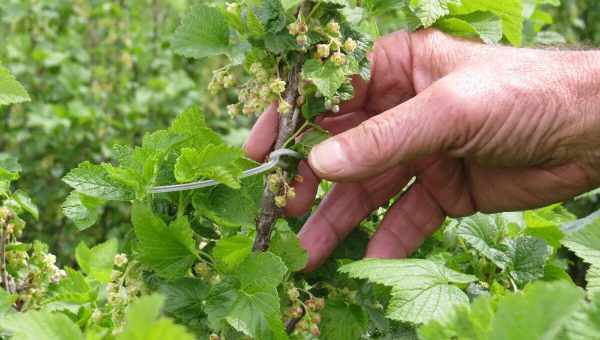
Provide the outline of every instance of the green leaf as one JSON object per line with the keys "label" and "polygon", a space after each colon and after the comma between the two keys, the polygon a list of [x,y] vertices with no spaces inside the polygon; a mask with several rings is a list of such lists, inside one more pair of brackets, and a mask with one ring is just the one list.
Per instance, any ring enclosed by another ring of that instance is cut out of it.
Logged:
{"label": "green leaf", "polygon": [[500,248],[500,242],[504,235],[504,228],[502,222],[498,219],[501,219],[501,215],[486,215],[478,213],[472,216],[461,219],[460,224],[456,231],[457,236],[464,240],[468,244],[494,263],[498,267],[504,269],[509,261],[509,259]]}
{"label": "green leaf", "polygon": [[237,190],[224,186],[219,186],[208,189],[199,190],[195,192],[192,200],[194,208],[202,215],[222,226],[229,227],[250,226],[255,224],[255,219],[258,215],[259,208],[263,187],[263,181],[261,176],[253,176],[241,180],[241,189]]}
{"label": "green leaf", "polygon": [[519,286],[523,286],[527,283],[540,278],[544,276],[544,267],[551,254],[550,249],[542,239],[528,236],[521,236],[514,239],[507,240],[507,254],[510,259],[510,262],[507,268],[511,276]]}
{"label": "green leaf", "polygon": [[93,164],[87,161],[82,163],[76,168],[70,171],[62,180],[77,191],[86,195],[100,199],[108,200],[125,201],[133,199],[133,195],[130,190],[113,180],[107,172],[102,166]]}
{"label": "green leaf", "polygon": [[118,340],[193,340],[194,338],[183,326],[175,324],[172,320],[165,318],[159,318],[160,312],[165,300],[162,296],[156,294],[142,297],[130,305],[127,311],[126,320],[126,325],[124,331],[115,338]]}
{"label": "green leaf", "polygon": [[181,24],[177,29],[172,40],[172,45],[175,53],[188,57],[195,58],[199,58],[226,53],[229,46],[229,29],[226,17],[217,9],[203,5],[195,5],[185,15],[182,20]]}
{"label": "green leaf", "polygon": [[524,221],[527,227],[526,232],[527,234],[544,239],[549,244],[555,248],[559,248],[560,242],[564,235],[560,228],[564,224],[573,221],[577,217],[573,215],[560,204],[557,204],[539,209],[524,212]]}
{"label": "green leaf", "polygon": [[35,220],[39,220],[39,212],[38,208],[33,201],[29,195],[23,190],[19,189],[12,194],[12,198],[17,202],[22,209],[30,214]]}
{"label": "green leaf", "polygon": [[27,92],[23,87],[5,67],[0,66],[0,106],[19,103],[26,102],[31,100]]}
{"label": "green leaf", "polygon": [[387,316],[391,319],[416,323],[423,323],[433,319],[442,317],[451,311],[455,306],[468,304],[468,298],[466,294],[453,284],[464,284],[478,280],[475,276],[459,273],[432,261],[417,259],[391,260],[382,260],[369,259],[351,263],[341,267],[339,271],[349,274],[350,277],[366,279],[372,282],[392,287],[391,298],[387,311]]}
{"label": "green leaf", "polygon": [[65,216],[71,220],[80,231],[87,229],[96,223],[100,216],[102,208],[106,201],[99,199],[74,191],[67,196],[65,201],[62,205],[62,209]]}
{"label": "green leaf", "polygon": [[208,145],[201,150],[189,148],[183,148],[180,155],[177,159],[174,170],[175,176],[178,182],[191,182],[201,178],[206,179],[213,179],[230,187],[236,189],[240,189],[240,182],[239,177],[243,171],[234,164],[237,160],[243,157],[243,152],[238,148],[232,147],[225,145]]}
{"label": "green leaf", "polygon": [[12,339],[29,340],[66,340],[85,339],[78,326],[65,315],[46,311],[27,311],[29,312],[8,315],[0,321],[0,326],[5,330],[13,334]]}
{"label": "green leaf", "polygon": [[588,220],[577,229],[566,234],[565,238],[562,240],[562,244],[573,252],[585,262],[591,266],[586,275],[587,286],[587,290],[592,293],[600,292],[600,217],[596,216],[594,219]]}
{"label": "green leaf", "polygon": [[510,43],[517,46],[521,45],[523,26],[523,13],[522,0],[507,0],[499,1],[477,0],[459,0],[463,5],[457,5],[449,3],[449,7],[452,15],[461,15],[473,13],[479,11],[490,12],[496,15],[502,19],[503,34]]}
{"label": "green leaf", "polygon": [[340,299],[327,299],[325,307],[321,314],[322,320],[319,326],[321,332],[320,339],[327,340],[336,340],[359,339],[368,330],[368,316],[364,310],[358,305],[348,303]]}
{"label": "green leaf", "polygon": [[433,320],[419,328],[418,332],[420,340],[457,339],[489,339],[489,334],[491,331],[491,325],[494,315],[494,311],[489,297],[484,296],[476,299],[471,305],[458,306],[449,318],[438,320]]}
{"label": "green leaf", "polygon": [[317,126],[314,126],[308,131],[302,134],[300,141],[295,144],[293,149],[307,157],[313,147],[318,144],[327,139],[331,136],[329,132]]}
{"label": "green leaf", "polygon": [[206,145],[213,144],[218,145],[224,143],[221,137],[216,133],[208,128],[203,113],[195,106],[193,106],[180,113],[172,123],[168,130],[171,133],[183,136],[187,139],[183,142],[182,147],[190,147],[198,149],[203,149]]}
{"label": "green leaf", "polygon": [[588,339],[598,339],[600,332],[600,293],[593,295],[589,304],[582,305],[566,322],[564,326],[564,333],[562,335],[561,339],[573,340]]}
{"label": "green leaf", "polygon": [[490,12],[484,12],[478,11],[467,15],[444,18],[439,20],[434,25],[441,30],[456,36],[467,37],[477,37],[487,44],[494,44],[500,42],[503,36],[502,29],[502,22],[500,17]]}
{"label": "green leaf", "polygon": [[268,288],[275,288],[282,282],[287,269],[282,259],[270,252],[262,252],[264,253],[253,254],[245,259],[245,260],[232,275],[240,281],[242,290],[253,291],[259,291]]}
{"label": "green leaf", "polygon": [[413,13],[420,21],[424,27],[428,27],[432,25],[440,18],[449,14],[450,12],[448,5],[452,4],[460,6],[461,0],[410,0],[409,4],[409,8]]}
{"label": "green leaf", "polygon": [[155,215],[149,208],[141,203],[136,202],[133,206],[132,211],[132,223],[139,242],[139,261],[153,269],[159,275],[167,279],[175,279],[183,277],[198,257],[192,230],[186,217],[182,216],[178,218],[167,227],[166,223],[159,217]]}
{"label": "green leaf", "polygon": [[218,328],[223,319],[234,329],[254,338],[263,340],[280,339],[287,339],[283,323],[280,316],[279,298],[276,289],[282,282],[287,269],[281,259],[269,252],[251,255],[242,263],[231,277],[212,288],[206,303],[206,311],[210,322],[214,328]]}
{"label": "green leaf", "polygon": [[65,303],[76,304],[83,304],[96,301],[96,291],[92,289],[81,273],[70,268],[66,268],[67,276],[61,279],[59,283],[51,287],[50,296],[51,294],[51,300]]}
{"label": "green leaf", "polygon": [[322,94],[324,97],[332,97],[342,85],[346,79],[346,75],[343,68],[336,65],[332,62],[328,61],[323,64],[319,61],[314,59],[310,59],[304,63],[303,70],[304,78],[312,82]]}
{"label": "green leaf", "polygon": [[570,316],[577,308],[583,299],[583,294],[580,289],[564,282],[559,282],[549,283],[536,282],[526,287],[521,294],[513,294],[505,296],[498,304],[496,314],[494,318],[490,339],[553,339]]}
{"label": "green leaf", "polygon": [[164,305],[164,312],[181,320],[191,320],[203,318],[205,317],[203,310],[203,304],[209,292],[209,287],[204,281],[193,278],[183,278],[175,281],[164,283],[160,288],[160,292],[166,297],[166,301]]}
{"label": "green leaf", "polygon": [[253,241],[250,237],[242,235],[235,235],[235,236],[219,239],[216,244],[213,250],[212,255],[216,263],[217,269],[222,272],[231,272],[237,268],[246,258],[252,254],[252,247]]}
{"label": "green leaf", "polygon": [[18,179],[22,170],[21,166],[18,162],[17,158],[7,153],[0,152],[0,180],[13,181]]}
{"label": "green leaf", "polygon": [[[248,0],[247,3],[250,9],[249,13],[252,13],[253,21],[259,21],[265,33],[276,33],[284,29],[286,24],[286,15],[280,0]],[[257,25],[253,22],[253,26]]]}
{"label": "green leaf", "polygon": [[113,266],[114,258],[118,250],[118,243],[116,239],[111,239],[95,246],[90,249],[83,241],[77,246],[75,254],[77,262],[81,269],[88,275],[99,282],[106,283],[111,281],[111,275]]}
{"label": "green leaf", "polygon": [[290,271],[299,271],[304,268],[308,260],[308,253],[300,244],[299,240],[296,234],[290,229],[285,220],[279,220],[277,223],[274,234],[272,237],[269,249],[270,251],[281,258]]}

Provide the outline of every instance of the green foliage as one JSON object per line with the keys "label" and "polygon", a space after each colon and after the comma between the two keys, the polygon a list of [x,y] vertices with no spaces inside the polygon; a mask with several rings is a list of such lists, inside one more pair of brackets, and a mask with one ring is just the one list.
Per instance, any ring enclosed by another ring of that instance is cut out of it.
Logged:
{"label": "green foliage", "polygon": [[27,92],[23,87],[6,68],[0,65],[0,106],[30,101],[30,98]]}
{"label": "green foliage", "polygon": [[387,310],[387,316],[396,320],[417,323],[422,323],[439,317],[451,311],[455,306],[468,304],[468,297],[455,284],[465,284],[478,280],[475,276],[462,274],[434,262],[416,259],[408,260],[363,260],[346,265],[340,268],[340,272],[347,273],[352,277],[367,279],[372,282],[392,287],[391,300]]}
{"label": "green foliage", "polygon": [[590,293],[600,292],[600,219],[596,218],[591,220],[579,229],[568,234],[562,242],[564,245],[591,266],[586,275],[587,289]]}
{"label": "green foliage", "polygon": [[113,261],[118,249],[118,244],[116,240],[112,239],[90,248],[83,242],[78,245],[76,249],[75,256],[78,264],[84,273],[92,277],[99,282],[107,282],[111,281],[111,274],[113,266]]}
{"label": "green foliage", "polygon": [[183,17],[181,25],[174,34],[172,43],[174,51],[179,54],[189,57],[198,58],[224,53],[229,45],[229,30],[226,18],[219,10],[205,5],[196,5],[189,10],[187,14]]}

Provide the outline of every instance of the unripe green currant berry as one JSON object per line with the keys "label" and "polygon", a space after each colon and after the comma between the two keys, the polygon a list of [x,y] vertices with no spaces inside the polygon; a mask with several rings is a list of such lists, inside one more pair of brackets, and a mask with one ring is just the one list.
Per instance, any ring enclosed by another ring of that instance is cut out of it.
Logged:
{"label": "unripe green currant berry", "polygon": [[234,75],[226,75],[223,80],[223,84],[224,88],[230,88],[234,86],[235,84],[235,78],[232,76]]}
{"label": "unripe green currant berry", "polygon": [[249,71],[252,75],[256,75],[259,72],[263,70],[262,65],[259,63],[254,62],[250,67]]}
{"label": "unripe green currant berry", "polygon": [[217,83],[213,81],[211,81],[208,86],[208,89],[209,93],[213,94],[213,95],[218,93],[222,88],[221,88],[220,84]]}
{"label": "unripe green currant berry", "polygon": [[304,47],[306,46],[308,42],[308,38],[307,35],[303,34],[301,34],[296,37],[296,40],[299,46]]}
{"label": "unripe green currant berry", "polygon": [[340,24],[333,20],[329,22],[326,27],[327,32],[334,36],[339,36],[340,32]]}
{"label": "unripe green currant berry", "polygon": [[259,96],[261,99],[266,101],[271,96],[272,92],[269,86],[267,85],[262,85],[259,91]]}
{"label": "unripe green currant berry", "polygon": [[287,204],[287,200],[286,197],[282,196],[276,196],[274,200],[276,206],[280,208],[284,208]]}
{"label": "unripe green currant berry", "polygon": [[346,61],[346,57],[343,53],[339,52],[334,52],[330,59],[333,63],[339,66],[343,65]]}
{"label": "unripe green currant berry", "polygon": [[269,85],[270,88],[273,93],[278,94],[282,93],[285,90],[286,82],[278,78],[274,79],[273,79]]}
{"label": "unripe green currant berry", "polygon": [[302,320],[297,323],[296,328],[301,331],[306,331],[308,328],[307,322],[304,320]]}
{"label": "unripe green currant berry", "polygon": [[325,109],[327,110],[331,110],[333,106],[332,101],[331,99],[326,99],[324,102]]}
{"label": "unripe green currant berry", "polygon": [[330,54],[330,45],[328,44],[318,44],[317,47],[317,57],[320,58],[327,58]]}
{"label": "unripe green currant berry", "polygon": [[209,340],[219,340],[221,339],[219,335],[212,333],[214,334],[210,334],[209,336]]}
{"label": "unripe green currant berry", "polygon": [[281,100],[279,103],[278,108],[278,112],[283,115],[289,114],[291,110],[292,106],[285,100]]}
{"label": "unripe green currant berry", "polygon": [[338,38],[333,38],[330,40],[331,48],[335,50],[340,50],[338,49],[342,48],[342,43],[340,39]]}
{"label": "unripe green currant berry", "polygon": [[333,104],[340,104],[341,100],[339,96],[334,96],[333,98],[332,96],[332,100],[331,98]]}
{"label": "unripe green currant berry", "polygon": [[314,313],[312,316],[312,320],[311,318],[312,323],[317,324],[319,324],[321,321],[321,315],[317,313]]}
{"label": "unripe green currant berry", "polygon": [[302,308],[298,306],[293,306],[288,309],[287,314],[289,316],[292,318],[298,318],[302,316],[303,312]]}
{"label": "unripe green currant berry", "polygon": [[114,258],[114,265],[118,267],[121,267],[125,265],[128,261],[127,255],[123,253],[119,253],[121,254],[116,254]]}
{"label": "unripe green currant berry", "polygon": [[295,36],[296,35],[299,33],[299,26],[297,22],[293,22],[288,25],[288,31],[290,34]]}
{"label": "unripe green currant berry", "polygon": [[312,327],[311,325],[310,332],[311,334],[316,337],[320,336],[320,330],[318,326],[317,325],[313,325]]}
{"label": "unripe green currant berry", "polygon": [[298,24],[298,31],[300,34],[304,34],[308,33],[308,27],[306,23],[305,22],[301,22],[299,23]]}
{"label": "unripe green currant berry", "polygon": [[340,106],[338,105],[333,105],[331,109],[332,112],[337,113],[340,111]]}
{"label": "unripe green currant berry", "polygon": [[325,299],[323,298],[316,298],[315,301],[316,306],[319,311],[325,307]]}
{"label": "unripe green currant berry", "polygon": [[343,46],[344,51],[348,53],[351,53],[355,51],[357,47],[357,43],[354,39],[350,38],[347,38],[344,43]]}

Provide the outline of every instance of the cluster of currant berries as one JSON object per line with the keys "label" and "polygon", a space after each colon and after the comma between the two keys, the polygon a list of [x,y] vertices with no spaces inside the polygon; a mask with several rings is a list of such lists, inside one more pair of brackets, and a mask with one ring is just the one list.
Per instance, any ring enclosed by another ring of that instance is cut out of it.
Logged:
{"label": "cluster of currant berries", "polygon": [[[329,60],[335,64],[342,67],[346,62],[346,54],[354,52],[358,46],[357,42],[349,36],[344,41],[342,36],[339,23],[331,19],[325,27],[319,26],[314,27],[313,31],[319,34],[326,41],[317,43],[314,55],[315,58],[323,60]],[[288,27],[289,33],[295,36],[298,44],[304,51],[308,51],[309,45],[309,39],[308,35],[309,29],[308,25],[300,18],[295,22],[291,23]]]}
{"label": "cluster of currant berries", "polygon": [[[287,204],[287,201],[295,198],[296,194],[295,189],[289,185],[281,168],[277,168],[275,173],[269,174],[267,177],[267,185],[269,190],[276,195],[274,199],[275,205],[280,208],[284,208]],[[299,176],[296,178],[301,180]]]}
{"label": "cluster of currant berries", "polygon": [[320,335],[319,323],[321,322],[321,316],[319,312],[325,307],[325,301],[323,298],[310,296],[304,303],[300,298],[300,294],[298,288],[292,287],[287,290],[288,297],[292,303],[292,306],[287,309],[286,316],[291,319],[300,319],[295,326],[294,332],[298,335],[305,333],[308,333],[315,337]]}
{"label": "cluster of currant berries", "polygon": [[[268,70],[260,63],[257,62],[250,65],[249,72],[252,78],[238,88],[238,103],[228,105],[227,109],[229,116],[237,116],[241,113],[249,115],[261,112],[267,106],[275,101],[280,101],[279,112],[284,114],[290,111],[291,105],[282,99],[282,94],[285,90],[286,82],[278,77],[272,77],[273,70]],[[226,70],[221,70],[216,72],[209,86],[209,92],[218,91],[223,88],[229,88],[235,86],[232,75]],[[222,72],[227,72],[224,76]]]}

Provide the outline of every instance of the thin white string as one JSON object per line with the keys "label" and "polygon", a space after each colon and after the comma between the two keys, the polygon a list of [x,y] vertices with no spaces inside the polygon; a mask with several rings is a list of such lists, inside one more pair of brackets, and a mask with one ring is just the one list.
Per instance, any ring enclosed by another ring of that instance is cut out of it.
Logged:
{"label": "thin white string", "polygon": [[[281,166],[285,165],[282,161],[282,156],[287,156],[300,159],[301,155],[295,151],[288,149],[278,149],[270,153],[269,157],[269,161],[251,169],[245,170],[239,178],[243,178],[261,174],[270,170],[279,165]],[[189,183],[159,186],[153,187],[149,189],[149,193],[163,193],[183,191],[196,189],[219,185],[221,183],[215,180],[205,180]]]}

